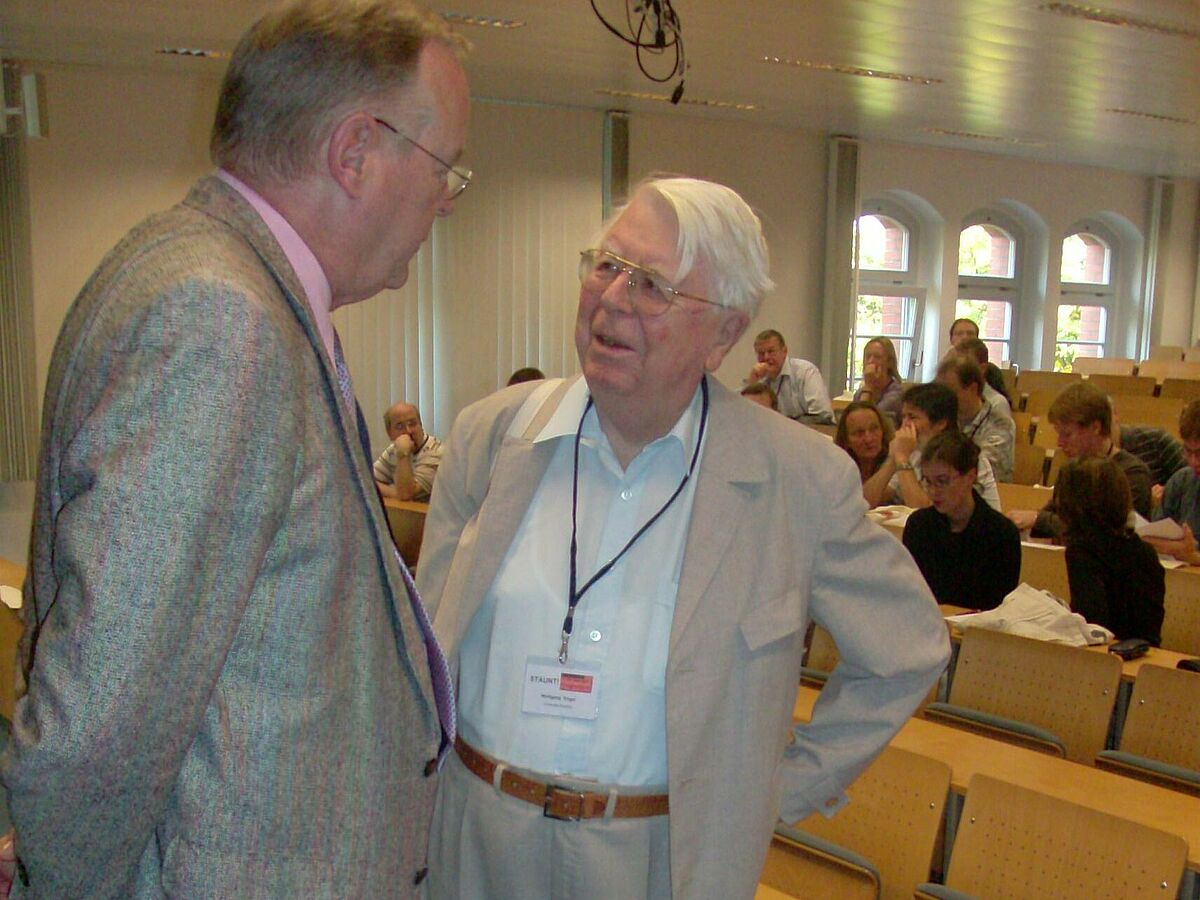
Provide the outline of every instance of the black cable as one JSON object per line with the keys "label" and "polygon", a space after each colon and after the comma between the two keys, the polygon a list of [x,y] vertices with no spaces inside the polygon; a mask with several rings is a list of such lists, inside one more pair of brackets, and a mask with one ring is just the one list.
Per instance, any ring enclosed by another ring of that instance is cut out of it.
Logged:
{"label": "black cable", "polygon": [[[678,75],[682,78],[686,67],[679,18],[668,0],[638,0],[641,4],[641,17],[635,26],[633,0],[625,0],[626,22],[628,34],[623,33],[605,18],[597,6],[596,0],[589,0],[593,12],[606,29],[623,41],[635,48],[635,59],[640,72],[648,79],[657,83],[665,83]],[[668,73],[660,78],[650,73],[642,59],[642,52],[663,56],[672,47],[675,52],[674,61]],[[652,6],[655,20],[654,32],[650,41],[643,38],[650,26],[648,22]]]}

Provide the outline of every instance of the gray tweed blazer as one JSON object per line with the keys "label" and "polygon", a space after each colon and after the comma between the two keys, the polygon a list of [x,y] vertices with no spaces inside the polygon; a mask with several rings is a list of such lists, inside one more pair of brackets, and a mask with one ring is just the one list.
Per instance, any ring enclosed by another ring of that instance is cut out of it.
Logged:
{"label": "gray tweed blazer", "polygon": [[434,779],[425,774],[440,737],[425,655],[353,418],[340,402],[336,379],[298,280],[261,219],[234,190],[211,176],[197,183],[182,204],[139,225],[104,259],[68,313],[49,367],[19,679],[26,692],[17,703],[12,744],[2,766],[27,884],[17,883],[14,897],[374,897],[415,895],[414,876],[424,864]]}

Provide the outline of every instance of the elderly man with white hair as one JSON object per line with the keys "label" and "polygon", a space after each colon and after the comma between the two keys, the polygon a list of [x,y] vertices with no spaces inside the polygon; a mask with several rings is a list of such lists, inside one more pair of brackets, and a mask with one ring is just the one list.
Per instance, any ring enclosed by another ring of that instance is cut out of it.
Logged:
{"label": "elderly man with white hair", "polygon": [[[775,822],[840,807],[847,787],[909,716],[948,660],[946,629],[919,572],[898,542],[867,521],[857,472],[843,452],[806,428],[742,400],[710,376],[743,332],[771,284],[760,222],[740,196],[724,186],[686,178],[656,178],[639,184],[630,202],[581,256],[581,289],[575,335],[583,376],[511,387],[465,409],[454,426],[426,527],[419,582],[456,678],[460,736],[439,788],[430,853],[431,897],[752,898]],[[813,620],[832,631],[842,657],[808,724],[793,727],[792,718],[806,627]]]}

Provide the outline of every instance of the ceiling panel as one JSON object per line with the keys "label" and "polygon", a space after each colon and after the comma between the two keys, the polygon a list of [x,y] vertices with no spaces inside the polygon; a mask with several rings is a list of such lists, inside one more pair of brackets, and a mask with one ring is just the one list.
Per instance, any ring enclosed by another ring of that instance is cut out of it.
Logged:
{"label": "ceiling panel", "polygon": [[[1200,176],[1200,38],[1167,35],[1046,13],[1038,0],[754,0],[673,0],[682,24],[689,65],[685,97],[757,103],[762,109],[750,112],[704,110],[614,98],[597,93],[601,88],[669,93],[675,84],[655,85],[638,73],[632,50],[602,28],[586,0],[452,0],[442,10],[525,20],[526,27],[511,30],[461,27],[476,47],[467,64],[476,96],[601,108],[622,105],[632,109],[856,133],[859,137],[899,140],[1103,166],[1151,174]],[[164,58],[152,52],[159,46],[196,46],[229,51],[243,29],[271,4],[259,0],[0,0],[0,55],[34,62],[45,60],[194,69],[218,76],[220,62]],[[1122,0],[1103,4],[1119,14],[1164,22],[1200,33],[1200,3],[1195,0]],[[765,54],[941,78],[941,84],[925,86],[762,63]],[[928,127],[1022,139],[1022,144],[978,142],[926,133]],[[1107,112],[1113,106],[1191,120],[1186,125]],[[596,0],[603,12],[624,19],[625,0]]]}

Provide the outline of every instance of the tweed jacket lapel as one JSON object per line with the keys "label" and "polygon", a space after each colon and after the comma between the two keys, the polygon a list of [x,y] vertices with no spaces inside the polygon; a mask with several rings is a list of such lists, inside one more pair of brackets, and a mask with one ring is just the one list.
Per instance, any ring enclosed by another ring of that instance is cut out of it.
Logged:
{"label": "tweed jacket lapel", "polygon": [[756,539],[747,537],[746,518],[750,496],[746,486],[765,482],[769,475],[761,450],[746,436],[754,434],[752,423],[738,415],[746,402],[709,376],[710,415],[689,529],[671,634],[670,649],[674,649],[693,617],[722,561],[737,535],[741,541]]}
{"label": "tweed jacket lapel", "polygon": [[[333,362],[326,351],[305,293],[287,257],[262,219],[237,191],[215,176],[202,178],[193,186],[184,203],[222,221],[247,241],[275,280],[282,294],[302,328],[319,362],[323,378],[324,398],[338,424],[341,450],[348,456],[362,501],[371,520],[375,549],[387,584],[394,622],[398,624],[397,643],[405,652],[410,646],[418,649],[408,655],[413,666],[425,666],[425,653],[422,640],[406,600],[407,592],[396,560],[390,531],[360,439],[356,409],[350,409],[342,399]],[[426,678],[419,678],[425,692],[425,699],[431,708],[436,706]],[[411,633],[405,635],[401,623],[412,623]]]}

